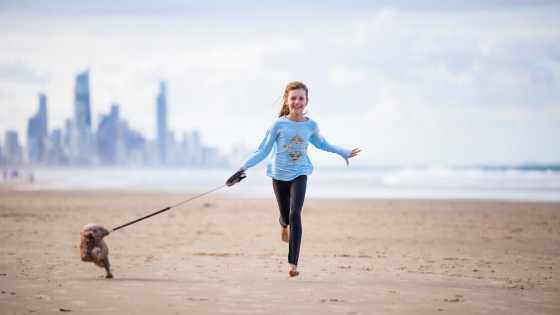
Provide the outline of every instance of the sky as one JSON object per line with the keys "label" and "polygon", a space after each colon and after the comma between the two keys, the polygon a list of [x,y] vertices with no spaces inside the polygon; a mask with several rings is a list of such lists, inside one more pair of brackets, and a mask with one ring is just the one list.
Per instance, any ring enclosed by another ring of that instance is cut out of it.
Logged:
{"label": "sky", "polygon": [[[408,1],[284,1],[95,1],[0,1],[0,135],[7,130],[17,130],[24,143],[27,119],[38,110],[38,92],[47,94],[49,129],[62,127],[65,119],[74,116],[73,93],[75,76],[86,68],[90,71],[93,125],[97,125],[100,114],[107,114],[112,103],[118,103],[130,126],[153,140],[156,131],[155,102],[160,80],[167,81],[169,126],[178,135],[198,128],[204,142],[227,152],[236,144],[254,150],[277,116],[284,87],[290,80],[304,81],[310,89],[308,115],[318,123],[322,133],[328,141],[346,148],[362,148],[363,152],[352,161],[354,165],[438,165],[548,163],[560,163],[560,146],[557,139],[560,134],[560,4],[553,1],[419,1],[411,5]],[[343,160],[331,154],[310,149],[311,159],[323,165],[344,165]]]}

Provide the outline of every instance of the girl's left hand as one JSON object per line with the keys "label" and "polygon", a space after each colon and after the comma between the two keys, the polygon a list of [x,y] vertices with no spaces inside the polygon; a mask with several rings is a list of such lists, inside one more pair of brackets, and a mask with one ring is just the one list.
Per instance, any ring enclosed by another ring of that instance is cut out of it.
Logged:
{"label": "girl's left hand", "polygon": [[357,155],[358,155],[359,152],[361,152],[361,149],[357,148],[353,148],[355,149],[352,149],[351,154],[345,159],[347,167],[349,164],[349,158],[351,158]]}

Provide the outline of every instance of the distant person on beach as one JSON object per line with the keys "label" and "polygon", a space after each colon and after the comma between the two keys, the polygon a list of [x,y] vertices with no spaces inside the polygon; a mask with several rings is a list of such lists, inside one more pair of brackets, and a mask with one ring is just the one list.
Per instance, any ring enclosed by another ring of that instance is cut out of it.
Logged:
{"label": "distant person on beach", "polygon": [[283,101],[279,116],[268,130],[258,148],[245,162],[241,167],[227,182],[229,187],[239,181],[239,177],[245,177],[245,171],[259,163],[268,156],[272,150],[273,154],[267,167],[267,176],[272,177],[272,184],[280,212],[279,222],[281,226],[281,239],[289,244],[288,260],[290,267],[288,276],[293,277],[300,275],[297,269],[302,232],[301,213],[304,202],[307,180],[307,176],[313,172],[313,165],[307,155],[307,149],[309,143],[322,150],[338,154],[348,163],[348,159],[357,155],[361,150],[357,148],[349,150],[330,144],[320,135],[317,122],[306,116],[305,110],[309,100],[308,88],[301,82],[295,81],[287,84],[283,96]]}

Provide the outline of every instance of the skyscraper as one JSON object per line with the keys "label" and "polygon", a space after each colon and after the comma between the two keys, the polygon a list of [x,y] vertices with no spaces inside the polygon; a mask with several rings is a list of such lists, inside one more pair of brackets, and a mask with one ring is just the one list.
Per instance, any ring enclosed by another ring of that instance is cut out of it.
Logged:
{"label": "skyscraper", "polygon": [[91,125],[90,93],[89,78],[89,70],[87,70],[77,75],[76,79],[76,83],[74,91],[75,95],[74,101],[75,111],[73,134],[71,136],[71,144],[70,148],[71,158],[71,162],[79,164],[90,164],[94,158],[95,152],[95,148]]}
{"label": "skyscraper", "polygon": [[16,164],[22,162],[22,148],[20,144],[19,145],[18,135],[17,131],[9,130],[5,134],[5,152],[6,160],[8,164]]}
{"label": "skyscraper", "polygon": [[39,97],[39,112],[38,114],[40,118],[41,122],[41,131],[45,136],[48,134],[48,130],[47,109],[47,98],[45,94],[40,92]]}
{"label": "skyscraper", "polygon": [[39,108],[37,113],[29,119],[27,128],[28,150],[28,157],[30,162],[38,162],[45,161],[46,157],[48,131],[47,118],[47,102],[45,94],[41,93],[39,95]]}
{"label": "skyscraper", "polygon": [[166,86],[165,81],[160,81],[160,91],[157,97],[156,104],[157,102],[157,139],[159,155],[160,164],[165,164],[167,161],[167,154],[168,150],[167,145],[167,137],[168,133],[167,120],[167,109]]}
{"label": "skyscraper", "polygon": [[51,165],[63,165],[66,161],[63,148],[62,134],[62,130],[59,128],[55,128],[50,135],[49,139],[49,143],[47,151],[47,163]]}
{"label": "skyscraper", "polygon": [[75,89],[74,88],[75,96],[74,102],[75,106],[75,118],[76,126],[80,129],[84,128],[91,129],[91,118],[90,99],[89,76],[89,70],[87,70],[77,75]]}
{"label": "skyscraper", "polygon": [[119,104],[112,104],[111,110],[110,114],[101,117],[97,133],[97,142],[99,159],[104,164],[113,164],[117,162],[117,146],[119,142]]}

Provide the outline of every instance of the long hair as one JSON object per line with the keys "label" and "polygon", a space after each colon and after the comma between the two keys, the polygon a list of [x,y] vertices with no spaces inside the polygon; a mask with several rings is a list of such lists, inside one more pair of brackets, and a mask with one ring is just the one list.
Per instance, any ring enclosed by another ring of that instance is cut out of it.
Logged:
{"label": "long hair", "polygon": [[308,99],[308,90],[307,86],[303,83],[298,81],[293,81],[288,83],[285,89],[283,96],[283,102],[279,113],[279,117],[285,116],[289,114],[288,100],[288,96],[289,92],[293,90],[302,89],[304,90],[306,95],[306,99]]}

